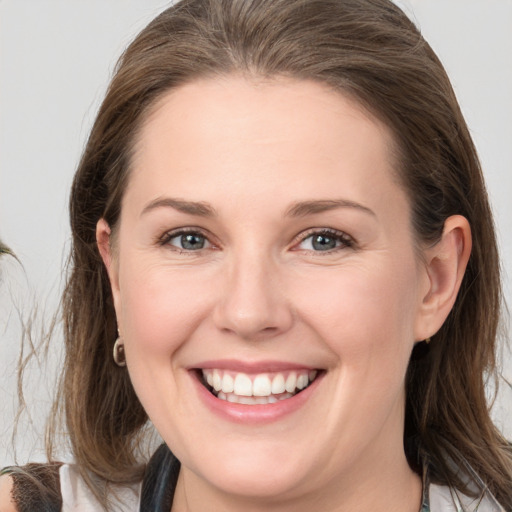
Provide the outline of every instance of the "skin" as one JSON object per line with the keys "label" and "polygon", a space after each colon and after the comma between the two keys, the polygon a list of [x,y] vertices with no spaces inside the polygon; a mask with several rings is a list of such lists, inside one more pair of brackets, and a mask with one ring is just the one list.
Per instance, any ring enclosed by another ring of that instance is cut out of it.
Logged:
{"label": "skin", "polygon": [[16,512],[17,509],[12,498],[12,494],[13,481],[11,475],[2,475],[0,478],[0,503],[2,512]]}
{"label": "skin", "polygon": [[[172,511],[371,511],[417,511],[421,503],[421,480],[407,465],[403,450],[404,378],[413,344],[437,332],[453,305],[470,251],[470,229],[464,217],[449,217],[442,238],[434,247],[423,248],[412,234],[409,199],[397,180],[391,131],[351,100],[316,83],[281,79],[266,81],[230,76],[189,83],[169,93],[154,107],[139,136],[115,240],[103,219],[97,226],[98,244],[110,276],[118,323],[125,346],[128,370],[139,399],[164,440],[183,464]],[[190,369],[205,361],[230,358],[241,362],[280,361],[321,369],[324,376],[301,407],[273,421],[259,425],[230,421],[212,412],[199,397]],[[147,207],[164,198],[207,203],[215,214],[206,216],[168,206]],[[201,250],[180,250],[177,230],[188,227],[207,238]],[[335,248],[318,252],[312,245],[311,233],[334,229]],[[300,216],[289,214],[296,202],[346,201],[334,208],[303,208]]]}

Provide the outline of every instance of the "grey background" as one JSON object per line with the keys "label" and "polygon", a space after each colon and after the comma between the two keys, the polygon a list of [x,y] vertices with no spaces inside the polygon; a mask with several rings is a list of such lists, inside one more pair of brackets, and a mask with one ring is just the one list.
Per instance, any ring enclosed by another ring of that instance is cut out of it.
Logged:
{"label": "grey background", "polygon": [[[39,319],[35,323],[35,340],[42,321],[48,322],[57,308],[69,233],[67,222],[67,197],[73,173],[86,137],[116,60],[125,46],[142,27],[169,3],[162,0],[0,0],[0,235],[15,251],[23,264],[24,270],[12,260],[2,262],[2,288],[0,297],[0,467],[14,460],[11,434],[16,406],[15,370],[21,339],[20,315],[26,319],[37,305]],[[510,271],[512,267],[512,58],[512,0],[404,0],[398,2],[419,25],[447,68],[480,153],[498,226],[508,302],[512,303]],[[27,397],[33,421],[25,414],[22,418],[16,444],[19,462],[41,459],[45,417],[48,411],[55,371],[61,364],[57,329],[47,365],[42,372],[35,363],[27,373]],[[494,410],[496,421],[508,437],[512,438],[512,391],[503,385]],[[505,354],[505,375],[512,381],[512,360]]]}

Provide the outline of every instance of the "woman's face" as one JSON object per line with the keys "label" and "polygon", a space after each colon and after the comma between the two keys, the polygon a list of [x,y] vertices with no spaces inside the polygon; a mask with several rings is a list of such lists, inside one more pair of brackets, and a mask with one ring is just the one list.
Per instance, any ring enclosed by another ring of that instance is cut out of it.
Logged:
{"label": "woman's face", "polygon": [[129,373],[138,397],[166,443],[182,462],[184,479],[224,493],[258,497],[291,497],[339,482],[359,482],[357,487],[405,463],[403,451],[404,379],[413,344],[423,336],[422,301],[428,287],[428,275],[416,255],[408,199],[397,179],[390,131],[348,98],[313,82],[284,80],[251,81],[235,76],[194,82],[166,94],[148,118],[138,138],[114,247],[110,272],[119,326],[124,341]]}

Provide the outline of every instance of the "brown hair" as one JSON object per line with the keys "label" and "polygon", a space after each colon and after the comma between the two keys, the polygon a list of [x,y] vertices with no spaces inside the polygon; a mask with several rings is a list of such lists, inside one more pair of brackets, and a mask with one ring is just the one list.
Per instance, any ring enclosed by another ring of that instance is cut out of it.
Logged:
{"label": "brown hair", "polygon": [[108,278],[96,246],[95,225],[102,216],[114,230],[118,221],[123,194],[129,175],[131,150],[147,111],[166,91],[201,77],[238,73],[266,77],[285,76],[322,82],[354,98],[387,124],[395,136],[399,152],[399,175],[411,199],[413,224],[418,241],[434,243],[439,239],[446,217],[456,213],[464,216],[470,221],[474,247],[457,301],[448,319],[425,351],[419,344],[411,359],[407,379],[406,436],[416,436],[436,467],[438,480],[462,487],[452,467],[446,461],[446,453],[458,463],[463,456],[507,509],[512,507],[512,459],[510,449],[490,420],[485,391],[485,379],[495,371],[497,329],[501,304],[499,265],[493,222],[476,151],[447,76],[439,60],[411,21],[389,0],[184,0],[163,12],[140,33],[121,58],[94,125],[74,180],[70,201],[72,236],[71,269],[64,297],[66,360],[61,390],[72,449],[88,483],[101,495],[100,482],[130,482],[140,478],[143,468],[136,455],[148,419],[133,390],[126,371],[115,366],[111,354],[116,335],[116,322]]}

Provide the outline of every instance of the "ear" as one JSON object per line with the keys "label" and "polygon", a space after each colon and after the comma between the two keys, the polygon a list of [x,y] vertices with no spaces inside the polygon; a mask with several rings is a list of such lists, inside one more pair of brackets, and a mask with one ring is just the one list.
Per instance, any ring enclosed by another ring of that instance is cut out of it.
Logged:
{"label": "ear", "polygon": [[454,305],[471,252],[471,231],[469,223],[465,217],[458,215],[453,215],[446,220],[441,238],[435,245],[424,250],[424,257],[426,273],[425,285],[421,291],[419,314],[417,320],[415,336],[416,341],[420,341],[432,336],[440,329]]}
{"label": "ear", "polygon": [[114,301],[114,305],[117,313],[119,312],[120,296],[119,289],[118,268],[113,254],[111,228],[105,219],[101,218],[98,222],[96,228],[96,240],[98,249],[108,274]]}

